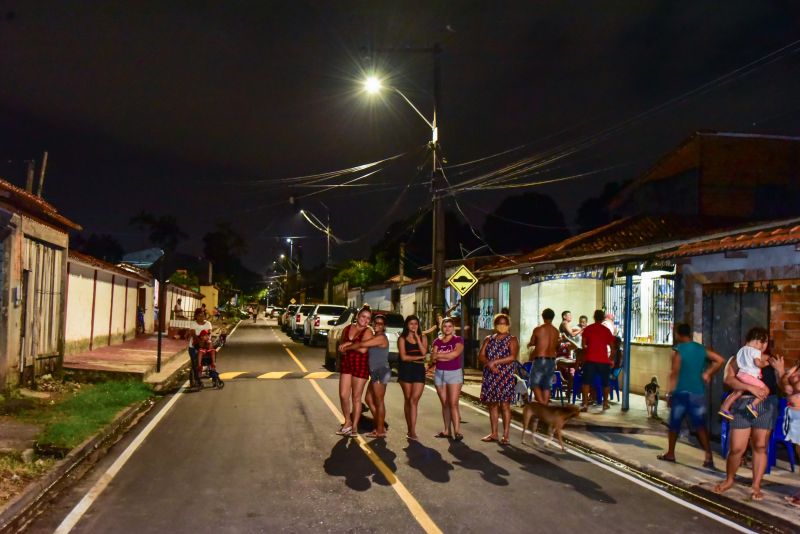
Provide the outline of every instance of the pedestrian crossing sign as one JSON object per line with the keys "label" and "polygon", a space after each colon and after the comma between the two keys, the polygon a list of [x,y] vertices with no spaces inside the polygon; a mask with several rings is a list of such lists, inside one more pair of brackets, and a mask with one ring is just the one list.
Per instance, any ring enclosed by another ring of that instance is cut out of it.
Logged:
{"label": "pedestrian crossing sign", "polygon": [[477,278],[466,266],[462,265],[451,276],[448,280],[449,285],[455,289],[463,298],[478,282]]}

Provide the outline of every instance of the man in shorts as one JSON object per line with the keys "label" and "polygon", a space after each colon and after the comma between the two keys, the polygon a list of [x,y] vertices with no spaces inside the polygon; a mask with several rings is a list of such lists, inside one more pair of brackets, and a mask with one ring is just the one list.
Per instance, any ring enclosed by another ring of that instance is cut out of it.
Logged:
{"label": "man in shorts", "polygon": [[596,377],[599,377],[603,391],[603,411],[610,408],[608,402],[610,377],[612,365],[610,355],[614,353],[617,347],[617,339],[603,323],[605,316],[602,310],[595,310],[593,317],[595,322],[584,329],[582,333],[584,362],[582,369],[582,404],[581,411],[585,413],[588,409],[589,397],[591,389],[594,385]]}
{"label": "man in shorts", "polygon": [[676,344],[673,350],[668,399],[670,410],[668,440],[668,451],[657,458],[663,461],[675,462],[675,447],[683,419],[688,416],[692,429],[696,432],[698,440],[705,451],[704,468],[713,468],[712,454],[706,427],[706,399],[705,386],[724,363],[724,358],[715,352],[692,340],[690,325],[681,322],[676,328]]}
{"label": "man in shorts", "polygon": [[556,314],[552,309],[548,308],[542,312],[543,323],[534,329],[527,347],[533,349],[530,355],[530,359],[533,363],[531,370],[531,383],[533,387],[534,397],[536,401],[542,404],[548,404],[550,399],[552,382],[556,368],[556,355],[560,337],[558,329],[551,324]]}

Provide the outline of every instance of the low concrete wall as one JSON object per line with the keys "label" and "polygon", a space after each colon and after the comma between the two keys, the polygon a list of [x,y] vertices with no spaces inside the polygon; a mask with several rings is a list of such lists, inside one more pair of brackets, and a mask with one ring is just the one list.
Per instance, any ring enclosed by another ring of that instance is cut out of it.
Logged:
{"label": "low concrete wall", "polygon": [[652,376],[657,376],[661,387],[661,394],[666,395],[669,382],[669,375],[671,370],[672,354],[672,347],[667,345],[637,344],[632,342],[631,349],[631,392],[637,394],[643,394],[645,385],[650,382]]}

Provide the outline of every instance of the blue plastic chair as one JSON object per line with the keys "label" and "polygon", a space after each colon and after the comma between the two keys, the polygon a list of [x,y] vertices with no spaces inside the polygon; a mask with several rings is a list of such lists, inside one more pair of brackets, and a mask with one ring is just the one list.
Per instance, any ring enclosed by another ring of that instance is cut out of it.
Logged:
{"label": "blue plastic chair", "polygon": [[769,473],[771,468],[777,464],[777,451],[778,445],[782,444],[786,448],[791,470],[793,473],[795,470],[795,457],[794,444],[786,440],[786,436],[784,427],[787,402],[786,398],[780,398],[778,405],[778,413],[774,429],[771,435],[768,447],[768,454],[767,473]]}
{"label": "blue plastic chair", "polygon": [[554,375],[553,382],[551,388],[551,398],[560,400],[563,406],[565,399],[567,396],[565,389],[565,382],[562,375],[560,371],[556,370]]}
{"label": "blue plastic chair", "polygon": [[621,401],[620,387],[619,382],[619,377],[622,371],[622,367],[616,367],[612,372],[609,383],[610,387],[609,400],[613,400],[614,393],[616,393],[617,401]]}
{"label": "blue plastic chair", "polygon": [[581,392],[582,384],[582,370],[578,369],[580,370],[576,370],[573,376],[573,383],[571,403],[575,404],[577,396],[582,396]]}
{"label": "blue plastic chair", "polygon": [[526,384],[528,396],[529,400],[533,398],[532,383],[532,370],[533,362],[528,362],[521,365],[526,374]]}

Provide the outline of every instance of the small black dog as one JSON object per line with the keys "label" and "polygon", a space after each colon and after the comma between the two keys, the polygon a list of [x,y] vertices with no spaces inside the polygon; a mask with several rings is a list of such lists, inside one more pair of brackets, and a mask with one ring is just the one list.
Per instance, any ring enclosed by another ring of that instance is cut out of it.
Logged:
{"label": "small black dog", "polygon": [[660,387],[656,376],[653,376],[649,384],[646,385],[644,389],[648,417],[659,419],[657,411],[659,399],[659,391]]}

